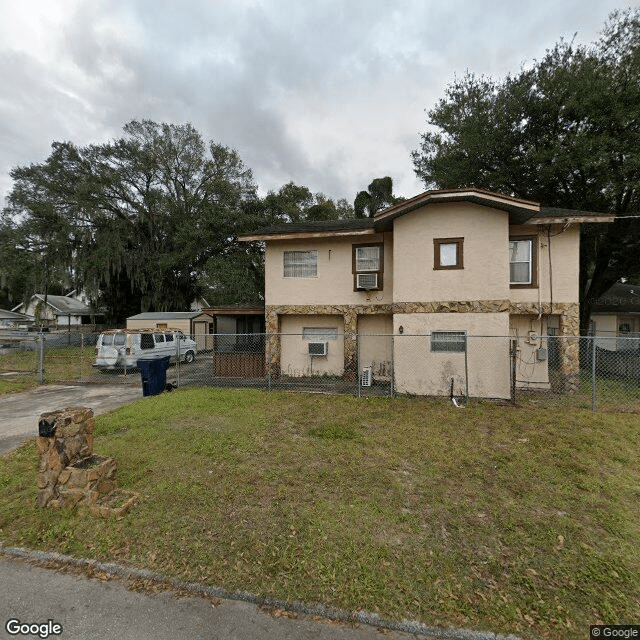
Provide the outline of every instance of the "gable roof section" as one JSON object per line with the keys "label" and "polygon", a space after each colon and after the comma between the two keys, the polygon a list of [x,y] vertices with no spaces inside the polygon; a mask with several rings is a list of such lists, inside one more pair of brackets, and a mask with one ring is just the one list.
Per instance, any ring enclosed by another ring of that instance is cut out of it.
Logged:
{"label": "gable roof section", "polygon": [[[49,306],[60,314],[67,315],[93,315],[98,313],[88,306],[76,299],[65,296],[53,295],[47,295],[47,305]],[[34,294],[33,298],[37,299],[44,303],[44,295],[40,294]]]}
{"label": "gable roof section", "polygon": [[603,295],[591,302],[590,308],[591,312],[610,313],[640,313],[640,285],[634,285],[623,283],[616,283],[609,288]]}
{"label": "gable roof section", "polygon": [[34,317],[20,313],[8,310],[0,309],[0,320],[34,321]]}
{"label": "gable roof section", "polygon": [[540,203],[513,197],[480,189],[447,189],[445,190],[433,190],[424,192],[414,197],[394,205],[375,214],[375,220],[394,219],[427,205],[432,204],[460,202],[467,202],[505,211],[509,214],[510,224],[523,224],[536,213],[540,210]]}

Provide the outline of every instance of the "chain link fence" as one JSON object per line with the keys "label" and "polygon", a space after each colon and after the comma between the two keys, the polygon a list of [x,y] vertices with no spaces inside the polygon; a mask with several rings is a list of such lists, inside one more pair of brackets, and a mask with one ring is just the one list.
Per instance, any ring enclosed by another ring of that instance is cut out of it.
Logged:
{"label": "chain link fence", "polygon": [[615,336],[577,337],[541,336],[530,333],[524,336],[471,336],[462,331],[435,331],[426,335],[388,334],[342,334],[335,332],[304,334],[208,334],[180,337],[159,329],[140,352],[124,343],[108,345],[114,355],[108,362],[102,359],[100,334],[64,332],[35,335],[10,331],[0,334],[0,377],[31,376],[36,383],[70,382],[79,383],[141,385],[141,378],[135,360],[171,356],[166,382],[174,386],[221,387],[318,392],[364,396],[392,396],[396,395],[448,397],[458,407],[473,399],[484,398],[543,407],[559,404],[592,409],[640,410],[640,338]]}

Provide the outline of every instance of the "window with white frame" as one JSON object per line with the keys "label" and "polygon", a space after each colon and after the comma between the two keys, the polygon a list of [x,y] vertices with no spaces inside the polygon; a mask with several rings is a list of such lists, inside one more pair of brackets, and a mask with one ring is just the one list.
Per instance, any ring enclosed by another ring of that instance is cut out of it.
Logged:
{"label": "window with white frame", "polygon": [[318,253],[315,249],[308,251],[284,251],[283,256],[283,273],[284,277],[297,278],[304,278],[317,277],[317,259]]}
{"label": "window with white frame", "polygon": [[352,269],[354,280],[354,291],[368,290],[382,290],[383,286],[384,254],[383,243],[367,243],[369,244],[352,245]]}
{"label": "window with white frame", "polygon": [[355,252],[356,272],[366,272],[379,271],[380,269],[381,255],[382,245],[377,245],[375,246],[355,246]]}
{"label": "window with white frame", "polygon": [[509,247],[510,284],[515,287],[522,286],[527,287],[536,286],[536,252],[537,244],[532,237],[510,238]]}
{"label": "window with white frame", "polygon": [[463,269],[463,248],[464,238],[460,237],[454,238],[434,238],[434,269],[438,270],[455,269]]}
{"label": "window with white frame", "polygon": [[433,331],[431,334],[431,352],[460,352],[464,353],[466,349],[466,331]]}

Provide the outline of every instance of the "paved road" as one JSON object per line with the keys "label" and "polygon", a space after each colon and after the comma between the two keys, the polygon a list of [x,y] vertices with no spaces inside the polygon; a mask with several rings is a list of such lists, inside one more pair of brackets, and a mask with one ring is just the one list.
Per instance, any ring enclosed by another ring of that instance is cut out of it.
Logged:
{"label": "paved road", "polygon": [[37,424],[41,413],[73,406],[86,406],[92,408],[96,415],[104,413],[142,397],[141,385],[46,385],[27,391],[0,396],[0,454],[5,453],[31,436],[37,435]]}
{"label": "paved road", "polygon": [[176,597],[171,591],[151,594],[128,590],[122,581],[89,579],[82,574],[70,575],[32,565],[23,560],[0,555],[0,638],[23,637],[10,634],[6,626],[10,619],[19,620],[21,624],[45,624],[50,620],[62,627],[62,634],[47,636],[52,639],[73,640],[130,640],[275,640],[407,640],[430,637],[386,630],[382,633],[373,627],[364,625],[352,626],[317,619],[267,614],[253,604],[228,600],[213,600],[197,597]]}

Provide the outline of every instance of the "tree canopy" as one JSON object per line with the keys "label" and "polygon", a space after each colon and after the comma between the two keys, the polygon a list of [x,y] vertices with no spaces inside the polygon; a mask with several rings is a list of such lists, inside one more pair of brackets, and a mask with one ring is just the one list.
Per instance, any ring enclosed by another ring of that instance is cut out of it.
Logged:
{"label": "tree canopy", "polygon": [[587,47],[561,41],[528,68],[498,81],[468,73],[450,84],[443,98],[428,113],[428,130],[422,134],[419,148],[412,153],[415,171],[428,188],[478,187],[539,201],[547,206],[616,213],[621,217],[611,224],[583,225],[581,236],[581,290],[584,294],[582,329],[586,329],[590,300],[597,297],[622,276],[640,274],[637,252],[640,248],[640,101],[640,9],[611,13],[597,42]]}
{"label": "tree canopy", "polygon": [[360,191],[356,196],[354,203],[354,213],[356,218],[373,217],[377,211],[394,204],[403,199],[393,195],[393,184],[391,176],[380,177],[373,179],[366,190]]}
{"label": "tree canopy", "polygon": [[126,123],[123,137],[110,142],[79,147],[69,142],[54,142],[49,157],[42,163],[16,168],[10,173],[14,183],[0,225],[1,276],[2,300],[15,305],[36,293],[60,293],[73,288],[85,290],[96,307],[105,309],[108,323],[122,323],[127,316],[143,311],[173,311],[189,309],[192,302],[202,296],[211,304],[254,302],[262,297],[264,289],[263,249],[257,244],[238,243],[237,235],[279,222],[328,219],[353,216],[352,209],[345,200],[337,202],[291,183],[260,200],[251,173],[234,150],[214,142],[206,143],[191,124],[161,124],[145,120]]}

